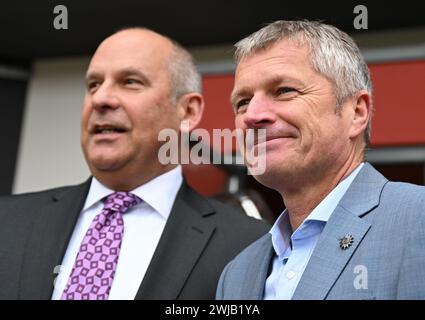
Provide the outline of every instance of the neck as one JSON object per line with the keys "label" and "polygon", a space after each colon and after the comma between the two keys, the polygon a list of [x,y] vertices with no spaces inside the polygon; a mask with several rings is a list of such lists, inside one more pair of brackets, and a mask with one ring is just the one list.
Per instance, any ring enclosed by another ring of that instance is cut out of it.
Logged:
{"label": "neck", "polygon": [[330,170],[321,170],[315,175],[310,174],[302,179],[300,179],[300,183],[297,188],[287,188],[281,192],[289,217],[292,229],[292,230],[296,230],[313,210],[339,183],[353,172],[363,160],[362,156],[360,157],[354,158],[337,168],[334,167],[328,168]]}
{"label": "neck", "polygon": [[159,168],[155,168],[158,170],[149,170],[145,169],[138,172],[124,172],[120,171],[114,172],[92,170],[92,174],[96,177],[97,180],[110,189],[117,191],[123,191],[128,192],[135,189],[140,186],[161,175],[175,168],[177,165],[167,165]]}

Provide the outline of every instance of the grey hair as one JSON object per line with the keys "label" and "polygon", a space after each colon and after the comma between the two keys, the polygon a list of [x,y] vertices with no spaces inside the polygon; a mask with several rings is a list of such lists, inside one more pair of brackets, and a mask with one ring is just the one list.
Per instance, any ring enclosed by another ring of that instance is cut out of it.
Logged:
{"label": "grey hair", "polygon": [[201,94],[202,90],[202,78],[196,67],[193,56],[184,48],[174,40],[168,38],[173,44],[173,48],[168,60],[168,68],[170,77],[172,94],[171,95],[171,99],[173,103],[176,103],[177,99],[186,93],[195,92]]}
{"label": "grey hair", "polygon": [[202,90],[202,79],[200,74],[197,69],[194,59],[190,52],[174,40],[151,29],[145,27],[137,26],[135,27],[128,27],[122,28],[116,31],[115,34],[123,31],[132,30],[150,31],[155,33],[171,42],[172,46],[172,50],[168,59],[167,64],[170,80],[170,86],[171,90],[170,99],[173,104],[177,103],[178,98],[187,93],[194,92],[201,94]]}
{"label": "grey hair", "polygon": [[[281,40],[286,39],[302,44],[308,43],[310,51],[310,58],[313,68],[319,73],[327,78],[333,83],[337,105],[337,112],[346,99],[353,96],[360,90],[366,90],[372,97],[372,86],[369,69],[358,47],[349,35],[333,26],[316,21],[288,21],[280,20],[267,25],[261,29],[236,43],[235,46],[236,49],[234,57],[237,65],[243,58],[261,50],[268,49],[274,44]],[[372,116],[369,116],[367,127],[364,133],[364,139],[367,147],[370,142],[371,120]]]}

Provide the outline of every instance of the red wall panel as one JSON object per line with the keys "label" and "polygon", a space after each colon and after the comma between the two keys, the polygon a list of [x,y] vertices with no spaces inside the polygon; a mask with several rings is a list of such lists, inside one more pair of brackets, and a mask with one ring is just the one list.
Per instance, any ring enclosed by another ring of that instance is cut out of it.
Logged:
{"label": "red wall panel", "polygon": [[374,96],[375,114],[372,123],[372,143],[374,146],[391,145],[402,145],[425,144],[425,60],[419,61],[379,64],[373,64],[369,66],[371,71],[374,90]]}
{"label": "red wall panel", "polygon": [[[374,98],[375,113],[372,124],[372,146],[396,146],[420,144],[425,144],[425,60],[420,61],[402,62],[369,65],[371,71],[374,90],[373,98]],[[234,129],[234,115],[229,100],[234,80],[231,74],[224,75],[204,76],[203,81],[204,94],[206,105],[203,119],[199,126],[208,130],[212,136],[212,129]],[[189,183],[202,193],[208,195],[223,191],[226,184],[227,174],[218,167],[210,165],[186,165],[184,170]]]}
{"label": "red wall panel", "polygon": [[[398,62],[369,65],[371,71],[374,90],[373,94],[375,111],[372,123],[372,144],[376,146],[387,145],[402,145],[425,144],[425,59],[420,61]],[[229,98],[233,85],[233,75],[205,76],[203,80],[206,107],[203,119],[200,126],[212,132],[212,128],[227,128],[234,129],[233,112],[230,105]]]}

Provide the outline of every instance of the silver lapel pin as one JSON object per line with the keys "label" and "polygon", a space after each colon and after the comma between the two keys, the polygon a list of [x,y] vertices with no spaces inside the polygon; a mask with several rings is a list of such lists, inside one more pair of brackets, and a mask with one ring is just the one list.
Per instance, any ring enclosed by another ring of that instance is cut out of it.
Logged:
{"label": "silver lapel pin", "polygon": [[348,249],[353,243],[354,241],[354,237],[352,235],[348,234],[347,234],[341,239],[340,240],[339,244],[341,249],[344,250]]}

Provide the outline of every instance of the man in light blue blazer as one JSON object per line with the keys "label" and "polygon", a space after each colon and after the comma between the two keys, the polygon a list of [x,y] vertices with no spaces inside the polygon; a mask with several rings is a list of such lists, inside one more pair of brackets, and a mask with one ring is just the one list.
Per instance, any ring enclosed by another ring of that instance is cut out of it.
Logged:
{"label": "man in light blue blazer", "polygon": [[254,140],[253,151],[265,156],[265,169],[263,174],[254,175],[259,182],[280,192],[286,207],[268,233],[243,251],[227,265],[221,276],[216,295],[218,299],[425,299],[425,187],[389,181],[364,160],[364,151],[370,141],[370,124],[372,113],[372,87],[368,68],[356,44],[347,34],[330,25],[306,21],[275,21],[237,43],[235,57],[237,66],[231,99],[235,114],[236,127],[245,131],[266,129],[266,141]]}

